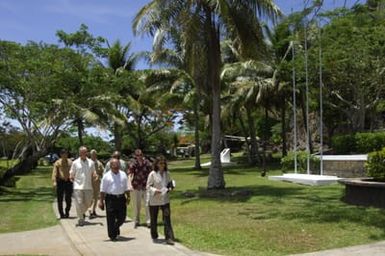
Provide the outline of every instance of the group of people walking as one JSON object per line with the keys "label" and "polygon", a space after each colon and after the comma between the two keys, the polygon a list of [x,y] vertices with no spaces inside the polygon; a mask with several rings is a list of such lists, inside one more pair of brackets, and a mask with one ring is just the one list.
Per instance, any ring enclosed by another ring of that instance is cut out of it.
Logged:
{"label": "group of people walking", "polygon": [[[159,208],[163,211],[164,234],[167,244],[174,245],[174,236],[171,223],[169,191],[173,189],[175,185],[170,176],[167,166],[167,162],[164,156],[158,156],[153,163],[148,160],[140,149],[135,150],[133,159],[127,162],[120,158],[120,152],[115,151],[105,166],[97,158],[97,150],[91,150],[89,156],[87,147],[81,146],[79,150],[79,157],[73,161],[68,156],[68,151],[64,149],[60,152],[60,159],[54,163],[52,175],[53,186],[56,187],[58,210],[61,218],[68,218],[73,196],[78,220],[77,227],[86,225],[85,217],[88,209],[90,219],[97,217],[96,210],[97,205],[102,210],[106,210],[108,236],[113,241],[117,240],[120,233],[120,227],[125,221],[127,213],[127,206],[132,198],[134,228],[140,227],[140,212],[144,201],[146,224],[154,241],[158,240],[157,223]],[[63,210],[63,199],[66,202]]]}

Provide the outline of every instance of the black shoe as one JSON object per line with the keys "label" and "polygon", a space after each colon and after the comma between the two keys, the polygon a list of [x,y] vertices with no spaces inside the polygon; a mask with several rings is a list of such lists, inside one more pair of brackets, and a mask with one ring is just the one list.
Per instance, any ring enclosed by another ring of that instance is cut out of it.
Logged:
{"label": "black shoe", "polygon": [[167,239],[166,242],[166,244],[170,245],[174,245],[176,243],[171,239]]}
{"label": "black shoe", "polygon": [[117,237],[110,237],[110,240],[114,242],[117,241]]}
{"label": "black shoe", "polygon": [[63,216],[66,218],[69,218],[69,213],[67,213]]}
{"label": "black shoe", "polygon": [[66,218],[64,214],[60,214],[60,219],[62,219]]}
{"label": "black shoe", "polygon": [[139,225],[140,224],[136,222],[134,225],[135,230]]}

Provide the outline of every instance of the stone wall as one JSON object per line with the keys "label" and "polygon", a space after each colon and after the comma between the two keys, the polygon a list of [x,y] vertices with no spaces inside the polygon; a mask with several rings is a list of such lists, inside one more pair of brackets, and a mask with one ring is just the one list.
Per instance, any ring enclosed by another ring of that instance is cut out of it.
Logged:
{"label": "stone wall", "polygon": [[363,177],[367,176],[365,172],[364,165],[366,161],[358,160],[325,160],[324,159],[323,164],[324,175],[328,175],[337,176],[343,178]]}

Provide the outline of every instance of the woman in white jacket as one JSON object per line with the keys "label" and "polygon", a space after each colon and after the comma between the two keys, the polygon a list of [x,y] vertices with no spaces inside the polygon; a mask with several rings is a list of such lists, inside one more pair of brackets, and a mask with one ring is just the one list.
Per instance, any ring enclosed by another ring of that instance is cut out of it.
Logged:
{"label": "woman in white jacket", "polygon": [[164,156],[160,156],[156,158],[153,167],[153,171],[149,175],[147,181],[148,204],[150,212],[151,224],[150,223],[151,232],[151,236],[154,241],[158,240],[157,224],[157,220],[159,208],[161,208],[163,215],[164,231],[166,243],[172,245],[174,244],[174,235],[171,223],[169,191],[173,190],[174,184],[170,177],[167,166],[166,160]]}

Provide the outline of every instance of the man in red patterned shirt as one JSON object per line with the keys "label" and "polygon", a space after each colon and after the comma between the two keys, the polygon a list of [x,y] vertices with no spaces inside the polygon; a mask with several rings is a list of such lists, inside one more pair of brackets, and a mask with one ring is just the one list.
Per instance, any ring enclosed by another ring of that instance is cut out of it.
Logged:
{"label": "man in red patterned shirt", "polygon": [[142,151],[139,149],[135,149],[135,157],[130,163],[128,172],[129,174],[129,181],[131,181],[131,188],[132,186],[131,195],[133,210],[134,228],[137,228],[140,224],[140,215],[141,205],[144,201],[147,228],[150,227],[150,219],[149,208],[147,204],[147,200],[146,185],[148,176],[152,169],[150,161],[146,159],[143,155]]}

